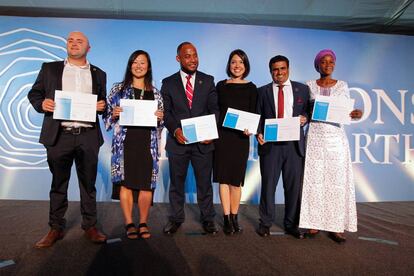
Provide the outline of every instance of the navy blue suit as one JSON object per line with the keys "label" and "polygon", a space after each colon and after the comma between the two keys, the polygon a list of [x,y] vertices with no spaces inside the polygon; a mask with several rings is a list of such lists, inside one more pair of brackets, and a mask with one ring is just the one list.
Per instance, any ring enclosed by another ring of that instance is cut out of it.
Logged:
{"label": "navy blue suit", "polygon": [[[261,185],[261,194],[259,211],[260,217],[260,223],[266,227],[270,227],[274,221],[275,217],[275,194],[277,183],[282,172],[285,200],[285,205],[284,228],[293,228],[297,227],[299,221],[300,201],[305,151],[305,145],[303,128],[301,126],[300,141],[274,142],[269,142],[258,146],[258,152],[260,157]],[[265,119],[276,118],[274,94],[273,91],[273,83],[270,83],[258,89],[257,113],[261,115],[258,133],[264,134],[264,125]],[[305,85],[291,80],[293,96],[293,117],[302,116],[308,117],[309,88]]]}
{"label": "navy blue suit", "polygon": [[164,79],[161,90],[164,101],[164,121],[168,131],[166,149],[168,153],[170,174],[170,181],[169,198],[171,209],[169,220],[178,223],[182,223],[185,218],[184,210],[185,196],[184,185],[190,160],[193,167],[196,180],[197,190],[197,199],[200,210],[201,222],[213,221],[215,214],[213,203],[213,195],[211,178],[212,166],[212,159],[214,148],[213,142],[207,145],[199,143],[185,145],[178,143],[173,135],[176,129],[181,127],[181,120],[189,118],[212,114],[215,114],[217,122],[219,111],[213,76],[197,71],[193,91],[192,108],[189,107],[180,73],[180,71]]}

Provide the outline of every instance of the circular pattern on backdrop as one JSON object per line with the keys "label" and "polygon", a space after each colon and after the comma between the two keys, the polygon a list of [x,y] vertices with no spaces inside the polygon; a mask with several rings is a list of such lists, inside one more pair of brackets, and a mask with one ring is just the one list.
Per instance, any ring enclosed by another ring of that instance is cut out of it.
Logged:
{"label": "circular pattern on backdrop", "polygon": [[43,146],[38,142],[43,116],[34,110],[27,98],[27,94],[35,81],[42,63],[60,60],[64,59],[66,55],[66,42],[65,38],[51,34],[27,28],[18,28],[0,34],[0,167],[11,170],[24,169],[47,169],[46,152]]}

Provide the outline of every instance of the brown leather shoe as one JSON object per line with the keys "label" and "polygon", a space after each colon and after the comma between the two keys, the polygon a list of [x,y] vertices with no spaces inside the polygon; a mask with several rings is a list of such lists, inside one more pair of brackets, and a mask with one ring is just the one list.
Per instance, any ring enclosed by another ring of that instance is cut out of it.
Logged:
{"label": "brown leather shoe", "polygon": [[91,227],[86,230],[85,231],[85,236],[91,241],[95,243],[104,243],[107,239],[106,235],[105,235],[99,231],[96,227]]}
{"label": "brown leather shoe", "polygon": [[64,232],[60,230],[52,229],[50,229],[48,233],[40,240],[35,244],[35,247],[38,248],[45,248],[50,247],[58,240],[59,240],[63,239],[64,235]]}

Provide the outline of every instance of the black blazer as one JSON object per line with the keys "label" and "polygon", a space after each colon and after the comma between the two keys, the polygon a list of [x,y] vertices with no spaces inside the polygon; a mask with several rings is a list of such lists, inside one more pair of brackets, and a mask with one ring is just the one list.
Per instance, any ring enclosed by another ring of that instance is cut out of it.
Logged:
{"label": "black blazer", "polygon": [[[192,107],[190,110],[181,77],[179,72],[176,73],[166,78],[162,82],[161,93],[164,100],[164,121],[169,133],[167,137],[166,150],[175,153],[181,154],[185,153],[185,149],[186,145],[179,144],[174,137],[174,132],[177,128],[181,128],[181,120],[189,118],[212,114],[215,114],[217,123],[218,121],[219,111],[214,81],[213,77],[197,70],[194,88],[194,93],[192,101]],[[207,145],[199,143],[197,144],[201,152],[205,153],[214,150],[214,144],[212,143]]]}
{"label": "black blazer", "polygon": [[[39,142],[47,146],[53,146],[56,142],[60,128],[61,122],[62,121],[53,119],[53,112],[44,112],[42,108],[42,103],[45,98],[49,98],[54,100],[55,94],[55,90],[62,90],[62,78],[64,67],[64,61],[56,61],[58,62],[43,63],[40,71],[36,80],[28,94],[28,99],[36,111],[40,113],[44,113],[44,117]],[[92,79],[92,93],[98,95],[98,100],[106,100],[106,73],[97,67],[92,65],[90,66]],[[95,127],[97,134],[99,145],[102,145],[104,141],[100,129],[97,115],[96,120]]]}
{"label": "black blazer", "polygon": [[[261,115],[260,121],[258,129],[258,133],[264,134],[264,125],[265,119],[276,118],[274,94],[273,91],[273,82],[259,88],[258,92],[257,109],[257,113]],[[308,110],[310,92],[308,86],[299,82],[291,81],[294,101],[293,106],[293,117],[296,117],[300,115],[306,116],[309,122],[309,108]],[[300,136],[300,140],[296,142],[298,153],[303,157],[305,153],[305,147],[304,132],[303,127],[301,127]],[[270,150],[271,145],[272,147],[272,142],[269,142],[258,146],[258,154],[261,155],[267,154]],[[277,143],[282,143],[280,142],[274,142]]]}

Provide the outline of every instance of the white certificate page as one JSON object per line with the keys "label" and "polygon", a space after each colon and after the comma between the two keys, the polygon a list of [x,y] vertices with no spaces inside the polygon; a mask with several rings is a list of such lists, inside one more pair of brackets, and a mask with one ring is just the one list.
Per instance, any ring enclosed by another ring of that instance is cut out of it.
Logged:
{"label": "white certificate page", "polygon": [[351,119],[349,115],[353,108],[354,104],[354,100],[343,97],[331,97],[327,96],[317,95],[315,98],[315,102],[313,110],[312,119],[319,121],[337,123],[346,124],[350,124]]}
{"label": "white certificate page", "polygon": [[249,133],[256,134],[257,132],[258,125],[260,120],[260,115],[236,109],[230,108],[228,108],[228,109],[223,122],[223,127],[226,127],[243,131],[247,129]]}
{"label": "white certificate page", "polygon": [[120,108],[121,106],[123,111],[120,113],[119,124],[121,125],[128,126],[134,126],[157,127],[157,118],[155,112],[157,111],[158,105],[157,101],[153,100],[142,100],[124,99],[120,99]]}
{"label": "white certificate page", "polygon": [[181,124],[183,133],[185,137],[188,141],[186,142],[187,144],[199,142],[207,140],[216,139],[218,138],[218,134],[215,115],[211,113],[211,115],[202,116],[186,119],[181,120]]}
{"label": "white certificate page", "polygon": [[64,120],[94,122],[96,121],[96,117],[97,95],[88,93],[77,92],[73,91],[67,91],[55,90],[55,109],[53,115],[53,119]]}
{"label": "white certificate page", "polygon": [[285,141],[295,141],[300,139],[300,117],[294,117],[290,118],[270,119],[265,119],[264,134],[264,139],[266,142]]}

